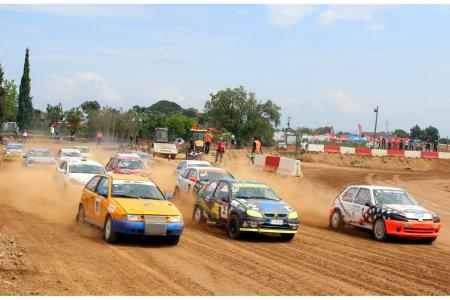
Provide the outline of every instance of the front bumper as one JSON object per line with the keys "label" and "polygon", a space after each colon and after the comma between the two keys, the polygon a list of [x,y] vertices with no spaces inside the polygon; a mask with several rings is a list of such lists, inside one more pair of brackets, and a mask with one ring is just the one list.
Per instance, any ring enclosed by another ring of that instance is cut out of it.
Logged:
{"label": "front bumper", "polygon": [[22,160],[23,158],[23,154],[3,154],[3,158],[5,161],[8,160]]}
{"label": "front bumper", "polygon": [[[134,221],[116,220],[112,220],[113,230],[116,232],[126,234],[145,235],[145,222]],[[181,235],[184,229],[184,223],[166,223],[166,231],[165,236],[177,236]]]}
{"label": "front bumper", "polygon": [[420,222],[415,220],[410,220],[407,222],[402,221],[398,221],[386,219],[385,221],[387,234],[399,236],[403,237],[418,238],[430,238],[437,237],[440,233],[442,227],[441,223],[435,223],[432,221],[424,221]]}
{"label": "front bumper", "polygon": [[275,220],[280,221],[284,223],[277,225],[271,223],[272,218],[263,218],[265,219],[257,218],[247,217],[242,220],[240,231],[250,232],[267,233],[284,233],[293,234],[297,233],[299,225],[299,219],[290,219],[284,218]]}

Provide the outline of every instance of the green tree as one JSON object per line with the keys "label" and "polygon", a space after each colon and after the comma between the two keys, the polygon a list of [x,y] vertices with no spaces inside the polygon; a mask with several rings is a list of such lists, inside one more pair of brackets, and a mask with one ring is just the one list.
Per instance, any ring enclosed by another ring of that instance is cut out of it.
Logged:
{"label": "green tree", "polygon": [[410,138],[415,139],[421,139],[421,138],[423,134],[423,133],[419,125],[416,125],[410,129]]}
{"label": "green tree", "polygon": [[95,100],[91,101],[87,101],[83,102],[80,106],[83,111],[84,112],[89,115],[90,113],[94,112],[98,112],[100,109],[101,108],[99,103]]}
{"label": "green tree", "polygon": [[401,129],[397,129],[393,131],[392,135],[396,137],[403,138],[408,138],[409,136],[407,132]]}
{"label": "green tree", "polygon": [[180,137],[186,140],[189,135],[191,127],[192,129],[192,124],[198,122],[194,119],[186,116],[182,114],[178,113],[178,114],[171,115],[171,116],[167,118],[166,122],[167,126],[171,131],[174,136],[174,138],[179,137]]}
{"label": "green tree", "polygon": [[4,119],[6,110],[5,103],[5,98],[6,92],[4,86],[3,79],[4,81],[3,75],[4,77],[4,73],[2,68],[0,64],[0,127],[2,126]]}
{"label": "green tree", "polygon": [[23,74],[20,85],[19,90],[18,107],[18,111],[17,120],[21,129],[29,129],[32,123],[33,117],[33,111],[32,98],[30,94],[31,88],[30,70],[29,57],[29,50],[27,47],[26,52],[25,61],[23,70]]}
{"label": "green tree", "polygon": [[274,126],[277,126],[280,122],[280,112],[281,108],[269,100],[265,102],[258,101],[254,93],[246,91],[243,86],[237,88],[222,90],[214,94],[210,94],[211,99],[205,103],[204,111],[207,115],[208,119],[208,123],[217,128],[229,131],[235,135],[238,140],[249,143],[252,136],[258,136],[266,144],[272,143],[274,130]]}
{"label": "green tree", "polygon": [[16,121],[18,108],[18,97],[17,86],[14,81],[15,80],[5,80],[4,87],[6,93],[4,97],[4,101],[5,115],[4,120],[10,122],[12,122]]}
{"label": "green tree", "polygon": [[65,112],[64,114],[67,121],[68,122],[70,123],[70,127],[71,135],[74,135],[78,131],[80,124],[82,120],[82,111],[77,107],[78,108],[73,108],[70,110]]}
{"label": "green tree", "polygon": [[166,100],[162,100],[155,103],[146,109],[147,111],[154,112],[159,112],[167,115],[175,112],[179,112],[183,110],[181,106],[174,102],[173,102]]}
{"label": "green tree", "polygon": [[62,116],[63,115],[63,111],[62,113],[60,106],[57,105],[53,106],[49,104],[47,104],[46,111],[46,119],[48,123],[48,125],[50,125],[55,122],[58,122]]}
{"label": "green tree", "polygon": [[439,133],[438,129],[432,126],[430,126],[423,130],[424,132],[424,140],[437,141],[438,141],[440,136]]}
{"label": "green tree", "polygon": [[183,115],[184,115],[191,118],[197,119],[199,114],[198,110],[194,108],[190,108],[186,109],[183,109],[182,111]]}

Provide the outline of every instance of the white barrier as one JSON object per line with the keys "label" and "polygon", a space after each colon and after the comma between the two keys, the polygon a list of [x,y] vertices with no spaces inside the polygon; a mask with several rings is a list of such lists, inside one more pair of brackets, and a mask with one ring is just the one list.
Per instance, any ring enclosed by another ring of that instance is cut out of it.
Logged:
{"label": "white barrier", "polygon": [[421,152],[419,151],[405,151],[404,154],[405,157],[412,158],[420,158],[421,156]]}
{"label": "white barrier", "polygon": [[439,159],[450,159],[450,152],[438,152],[438,155]]}
{"label": "white barrier", "polygon": [[306,151],[317,152],[324,152],[324,145],[322,144],[308,144],[308,148],[307,148],[308,150]]}
{"label": "white barrier", "polygon": [[340,147],[340,152],[343,154],[350,154],[354,155],[355,153],[355,148],[347,147]]}
{"label": "white barrier", "polygon": [[265,167],[265,155],[257,154],[256,153],[254,160],[254,165],[260,167]]}
{"label": "white barrier", "polygon": [[372,149],[371,152],[372,156],[387,156],[387,150],[383,149]]}
{"label": "white barrier", "polygon": [[283,157],[281,157],[279,166],[277,170],[277,173],[285,175],[303,177],[303,175],[301,169],[301,165],[300,160],[296,160]]}

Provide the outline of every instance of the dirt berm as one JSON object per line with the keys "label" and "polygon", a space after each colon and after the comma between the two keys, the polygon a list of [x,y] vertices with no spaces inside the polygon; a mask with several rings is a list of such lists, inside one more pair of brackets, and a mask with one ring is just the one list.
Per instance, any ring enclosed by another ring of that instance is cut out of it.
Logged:
{"label": "dirt berm", "polygon": [[[190,222],[193,202],[189,200],[173,200],[182,211],[187,226],[178,246],[166,246],[156,239],[127,238],[115,245],[105,244],[98,229],[88,226],[79,227],[74,224],[80,190],[65,191],[54,183],[53,170],[26,169],[19,163],[2,163],[0,170],[0,279],[0,295],[287,295],[448,295],[450,291],[450,255],[449,224],[450,174],[440,169],[389,170],[385,168],[372,166],[356,168],[350,165],[338,166],[331,159],[303,164],[304,178],[284,177],[254,169],[244,151],[229,150],[222,165],[237,177],[264,180],[285,200],[298,209],[302,226],[292,242],[282,242],[274,237],[252,236],[238,241],[230,239],[222,228],[211,226],[196,227]],[[394,185],[407,188],[422,204],[440,214],[444,227],[441,237],[431,246],[415,241],[396,240],[386,243],[375,242],[368,231],[349,228],[337,233],[327,228],[328,211],[334,197],[345,185],[351,183],[368,183]],[[164,192],[172,192],[174,188],[173,162],[157,158],[150,171],[154,179]],[[103,163],[108,160],[110,153],[92,145],[95,158]],[[54,151],[62,144],[48,144]],[[319,156],[305,155],[304,161]]]}

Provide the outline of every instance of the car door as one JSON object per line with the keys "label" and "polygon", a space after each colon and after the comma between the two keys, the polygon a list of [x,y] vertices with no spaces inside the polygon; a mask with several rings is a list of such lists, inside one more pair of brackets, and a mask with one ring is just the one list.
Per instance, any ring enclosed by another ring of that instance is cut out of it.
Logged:
{"label": "car door", "polygon": [[102,225],[103,225],[106,215],[107,208],[108,204],[108,200],[110,193],[110,179],[107,177],[102,177],[98,185],[97,186],[95,195],[94,212],[94,220],[97,224]]}
{"label": "car door", "polygon": [[176,186],[179,188],[180,192],[184,193],[186,188],[185,187],[187,183],[186,184],[188,174],[192,170],[188,168],[187,168],[182,171],[181,172],[177,177],[177,179]]}
{"label": "car door", "polygon": [[352,223],[359,226],[364,226],[364,227],[368,226],[363,217],[364,211],[368,209],[369,207],[367,203],[371,204],[372,202],[370,190],[366,188],[360,188],[356,196],[352,205]]}
{"label": "car door", "polygon": [[85,213],[86,217],[90,220],[94,220],[94,210],[95,206],[96,190],[98,184],[101,178],[104,178],[101,176],[94,176],[86,185],[84,189],[83,189],[81,201],[83,204],[85,209]]}
{"label": "car door", "polygon": [[351,223],[352,221],[352,209],[353,201],[357,193],[358,189],[357,187],[352,187],[345,190],[338,196],[337,203],[338,201],[337,207],[340,208],[341,213],[345,223]]}
{"label": "car door", "polygon": [[214,195],[212,199],[212,208],[211,210],[214,214],[216,218],[222,222],[226,222],[228,214],[228,208],[230,200],[230,188],[228,183],[224,181],[221,181],[215,191]]}
{"label": "car door", "polygon": [[189,194],[190,194],[194,186],[198,181],[198,171],[195,169],[191,169],[191,170],[188,174],[186,179],[185,180],[185,185],[186,193]]}

